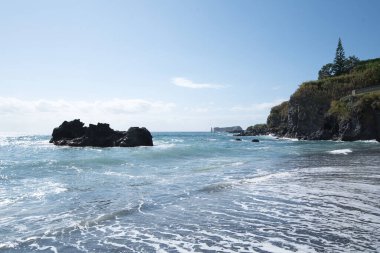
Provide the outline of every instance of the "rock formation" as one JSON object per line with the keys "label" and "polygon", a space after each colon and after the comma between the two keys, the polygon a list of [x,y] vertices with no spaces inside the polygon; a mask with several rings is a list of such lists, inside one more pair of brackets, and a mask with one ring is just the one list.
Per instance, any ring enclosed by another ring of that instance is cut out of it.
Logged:
{"label": "rock formation", "polygon": [[[361,62],[348,74],[303,83],[290,98],[290,100],[272,108],[270,114],[267,119],[267,130],[259,125],[247,128],[243,135],[256,135],[262,132],[270,133],[280,137],[287,137],[308,140],[344,140],[348,141],[361,140],[368,140],[375,139],[380,141],[380,91],[376,91],[373,87],[380,83],[380,58]],[[352,90],[369,90],[358,94]]]}
{"label": "rock formation", "polygon": [[270,133],[268,128],[267,125],[268,124],[256,124],[256,125],[248,127],[246,130],[239,133],[234,136],[253,136],[262,135],[266,135]]}
{"label": "rock formation", "polygon": [[239,126],[234,126],[230,127],[215,127],[213,128],[213,132],[222,132],[235,133],[239,133],[243,131],[243,129]]}
{"label": "rock formation", "polygon": [[146,128],[132,127],[127,130],[129,131],[116,131],[109,127],[109,124],[99,123],[96,125],[91,124],[87,127],[78,119],[71,121],[65,121],[58,127],[53,130],[52,137],[49,143],[54,143],[55,145],[66,146],[85,147],[83,146],[106,147],[112,147],[116,146],[125,147],[148,146],[153,146],[152,135]]}

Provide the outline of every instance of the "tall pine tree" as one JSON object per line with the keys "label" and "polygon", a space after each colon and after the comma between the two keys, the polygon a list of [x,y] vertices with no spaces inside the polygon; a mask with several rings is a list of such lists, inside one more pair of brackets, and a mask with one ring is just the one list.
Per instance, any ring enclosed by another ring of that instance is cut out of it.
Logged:
{"label": "tall pine tree", "polygon": [[336,76],[340,75],[344,73],[346,69],[345,66],[346,62],[345,53],[342,44],[341,40],[339,37],[338,45],[336,51],[334,62],[332,69],[334,75]]}
{"label": "tall pine tree", "polygon": [[330,77],[337,76],[344,74],[350,73],[354,67],[361,61],[355,56],[351,56],[347,58],[345,57],[345,53],[342,44],[341,39],[339,38],[334,61],[333,63],[329,63],[324,65],[318,73],[318,80]]}

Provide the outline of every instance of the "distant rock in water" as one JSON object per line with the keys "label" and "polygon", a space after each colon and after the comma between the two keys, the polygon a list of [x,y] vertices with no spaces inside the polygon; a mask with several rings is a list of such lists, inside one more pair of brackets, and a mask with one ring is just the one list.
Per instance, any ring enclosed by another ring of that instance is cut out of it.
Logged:
{"label": "distant rock in water", "polygon": [[152,135],[146,128],[132,127],[127,130],[129,131],[116,131],[109,127],[109,124],[103,123],[99,123],[96,125],[90,124],[89,127],[85,127],[83,122],[78,119],[71,121],[65,121],[58,127],[53,130],[52,137],[49,143],[54,143],[55,145],[81,147],[87,146],[102,147],[112,147],[116,146],[123,147],[149,146],[153,146]]}
{"label": "distant rock in water", "polygon": [[213,132],[223,132],[234,133],[238,133],[243,132],[243,129],[239,126],[234,126],[230,127],[215,127],[213,128]]}
{"label": "distant rock in water", "polygon": [[256,125],[248,127],[246,130],[239,133],[234,136],[250,136],[265,135],[269,134],[269,130],[266,124],[256,124]]}

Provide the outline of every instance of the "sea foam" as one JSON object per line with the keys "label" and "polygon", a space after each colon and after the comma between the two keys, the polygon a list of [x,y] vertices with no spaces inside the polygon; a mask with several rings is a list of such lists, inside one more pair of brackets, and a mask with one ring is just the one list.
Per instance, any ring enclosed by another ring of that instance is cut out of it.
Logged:
{"label": "sea foam", "polygon": [[342,154],[346,155],[353,152],[351,149],[340,149],[336,150],[328,151],[328,153],[333,154]]}

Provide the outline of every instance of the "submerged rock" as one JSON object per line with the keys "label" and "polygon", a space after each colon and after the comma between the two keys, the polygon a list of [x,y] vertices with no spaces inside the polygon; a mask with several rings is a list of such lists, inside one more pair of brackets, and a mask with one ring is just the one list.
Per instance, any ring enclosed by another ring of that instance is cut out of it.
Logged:
{"label": "submerged rock", "polygon": [[260,142],[259,139],[252,139],[252,142]]}
{"label": "submerged rock", "polygon": [[153,146],[152,135],[146,128],[132,127],[127,130],[129,131],[116,131],[109,127],[109,124],[103,123],[99,123],[96,125],[90,124],[89,127],[85,127],[83,123],[78,119],[69,122],[65,121],[58,127],[53,130],[52,136],[50,143],[58,145],[82,147],[86,146],[103,147],[112,147],[116,146],[125,147],[148,146]]}

